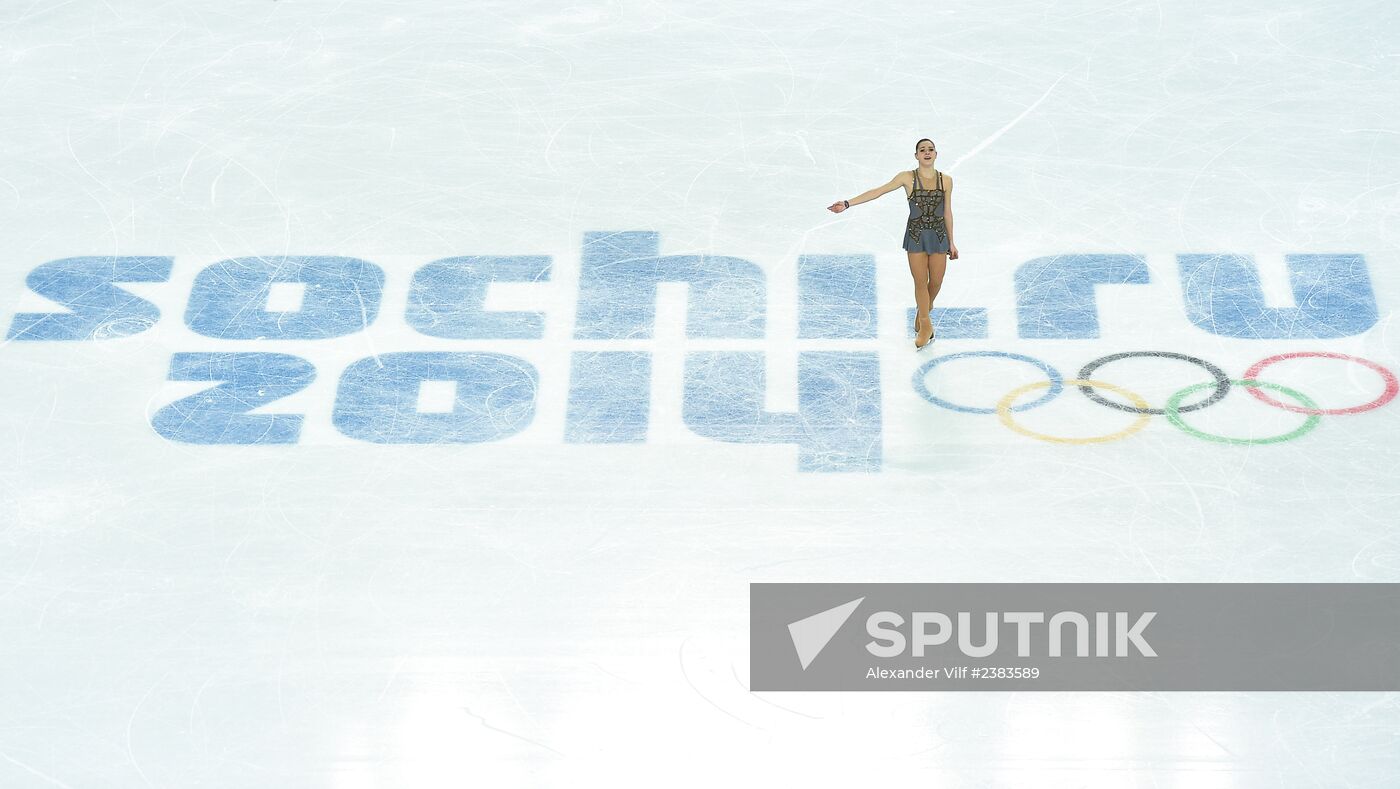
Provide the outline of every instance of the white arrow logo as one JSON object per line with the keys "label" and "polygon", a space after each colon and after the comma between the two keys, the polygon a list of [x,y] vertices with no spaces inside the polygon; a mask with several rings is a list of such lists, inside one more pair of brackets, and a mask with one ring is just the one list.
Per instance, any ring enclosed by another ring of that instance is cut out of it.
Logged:
{"label": "white arrow logo", "polygon": [[805,671],[811,663],[830,641],[864,599],[863,597],[788,624],[788,628],[803,670]]}

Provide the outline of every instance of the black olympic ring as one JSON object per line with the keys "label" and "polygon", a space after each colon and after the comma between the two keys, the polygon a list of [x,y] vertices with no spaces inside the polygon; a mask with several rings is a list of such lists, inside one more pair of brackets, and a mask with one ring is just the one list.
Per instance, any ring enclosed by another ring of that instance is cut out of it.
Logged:
{"label": "black olympic ring", "polygon": [[[1215,391],[1210,397],[1198,403],[1176,409],[1180,412],[1188,412],[1205,408],[1223,399],[1231,389],[1230,379],[1226,373],[1214,364],[1199,358],[1179,353],[1164,351],[1130,351],[1104,356],[1089,362],[1080,371],[1076,378],[1083,380],[1093,379],[1093,373],[1100,367],[1111,362],[1127,358],[1145,357],[1178,359],[1198,366],[1210,373],[1215,380]],[[1088,398],[1098,404],[1129,413],[1163,415],[1167,412],[1165,408],[1144,408],[1112,401],[1099,394],[1092,387],[1080,385],[1079,389]]]}

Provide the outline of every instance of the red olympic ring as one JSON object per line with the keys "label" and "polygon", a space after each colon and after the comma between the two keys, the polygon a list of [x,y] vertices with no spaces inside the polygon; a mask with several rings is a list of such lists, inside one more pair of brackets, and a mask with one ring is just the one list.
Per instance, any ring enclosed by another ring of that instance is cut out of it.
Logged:
{"label": "red olympic ring", "polygon": [[1250,367],[1242,378],[1247,379],[1259,379],[1259,374],[1265,367],[1280,361],[1299,358],[1330,358],[1356,362],[1374,371],[1381,376],[1385,383],[1385,391],[1372,401],[1354,407],[1329,409],[1321,408],[1310,408],[1284,403],[1274,399],[1256,387],[1246,387],[1250,394],[1266,404],[1292,412],[1309,415],[1336,415],[1355,414],[1379,408],[1394,399],[1400,391],[1400,382],[1390,370],[1368,359],[1339,353],[1318,351],[1305,351],[1279,354],[1260,360]]}

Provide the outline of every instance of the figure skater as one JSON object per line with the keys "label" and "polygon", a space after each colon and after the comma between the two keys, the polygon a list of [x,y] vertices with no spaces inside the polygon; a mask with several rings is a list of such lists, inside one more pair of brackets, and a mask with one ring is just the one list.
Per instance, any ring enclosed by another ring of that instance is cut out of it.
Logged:
{"label": "figure skater", "polygon": [[953,241],[953,217],[950,203],[953,179],[933,168],[938,153],[933,141],[926,138],[917,141],[915,156],[918,167],[912,171],[901,171],[888,183],[865,192],[853,198],[835,203],[828,208],[838,214],[853,205],[870,201],[902,186],[908,191],[909,216],[904,235],[903,244],[915,285],[916,315],[914,328],[916,349],[925,348],[934,341],[934,329],[930,317],[930,309],[941,287],[948,259],[958,259],[958,250]]}

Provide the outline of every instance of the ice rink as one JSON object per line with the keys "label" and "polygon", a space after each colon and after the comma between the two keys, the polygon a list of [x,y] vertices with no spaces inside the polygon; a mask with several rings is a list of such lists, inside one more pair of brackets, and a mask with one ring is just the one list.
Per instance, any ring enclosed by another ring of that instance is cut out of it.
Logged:
{"label": "ice rink", "polygon": [[[12,0],[0,5],[1,435],[12,461],[0,474],[0,785],[8,789],[863,786],[893,782],[945,787],[1386,787],[1400,774],[1400,700],[1395,693],[756,693],[748,690],[750,582],[1400,582],[1400,403],[1391,402],[1400,365],[1400,12],[1392,2],[1325,2],[684,3]],[[902,190],[836,214],[826,209],[914,168],[914,144],[936,140],[960,247],[935,304],[936,344],[916,353]]]}

